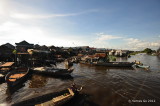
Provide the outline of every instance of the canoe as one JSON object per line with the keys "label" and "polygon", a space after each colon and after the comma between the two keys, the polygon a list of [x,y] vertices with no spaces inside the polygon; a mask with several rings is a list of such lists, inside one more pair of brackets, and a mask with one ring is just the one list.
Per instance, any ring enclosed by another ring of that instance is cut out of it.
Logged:
{"label": "canoe", "polygon": [[139,68],[144,68],[148,69],[150,66],[140,65],[135,65]]}
{"label": "canoe", "polygon": [[74,69],[63,69],[51,67],[35,67],[37,68],[32,68],[33,72],[41,74],[49,75],[56,76],[66,76],[71,74],[72,73]]}
{"label": "canoe", "polygon": [[23,67],[25,68],[18,68],[13,70],[6,75],[5,80],[9,88],[11,87],[11,88],[23,83],[24,82],[26,81],[28,77],[30,72],[29,68]]}
{"label": "canoe", "polygon": [[62,105],[69,101],[82,90],[82,86],[79,90],[76,86],[72,86],[64,90],[58,92],[54,92],[42,95],[42,96],[35,97],[27,100],[24,100],[20,102],[13,104],[11,105],[14,106],[23,106],[21,105],[26,106],[34,106],[32,105],[39,106],[57,106]]}

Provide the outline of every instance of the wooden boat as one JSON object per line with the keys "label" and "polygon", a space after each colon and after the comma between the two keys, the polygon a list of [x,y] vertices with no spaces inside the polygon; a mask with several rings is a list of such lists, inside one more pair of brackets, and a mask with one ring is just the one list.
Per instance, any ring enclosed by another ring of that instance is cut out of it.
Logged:
{"label": "wooden boat", "polygon": [[100,66],[114,67],[132,67],[132,65],[136,64],[133,62],[105,62],[103,63],[93,63],[93,65]]}
{"label": "wooden boat", "polygon": [[18,68],[16,69],[15,69],[10,72],[6,75],[5,80],[9,88],[10,87],[14,87],[26,81],[29,75],[30,70],[28,69],[30,68]]}
{"label": "wooden boat", "polygon": [[73,98],[74,94],[75,95],[73,90],[69,88],[68,87],[68,91],[67,89],[63,94],[61,94],[56,97],[55,97],[52,99],[48,101],[44,102],[40,104],[34,105],[37,106],[50,106],[55,105],[53,106],[57,105],[61,105],[64,104],[64,103],[72,98]]}
{"label": "wooden boat", "polygon": [[91,65],[100,66],[113,67],[132,67],[132,65],[136,64],[133,62],[86,62],[82,61],[79,63]]}
{"label": "wooden boat", "polygon": [[5,81],[5,77],[7,73],[11,70],[14,63],[15,62],[7,62],[1,65],[0,66],[0,83],[4,82]]}
{"label": "wooden boat", "polygon": [[1,67],[10,67],[15,63],[13,62],[7,62],[1,65],[0,66]]}
{"label": "wooden boat", "polygon": [[76,89],[78,88],[74,85],[70,86],[72,87],[66,89],[59,92],[54,92],[40,96],[36,97],[26,100],[22,101],[18,103],[12,104],[12,106],[23,106],[21,105],[25,106],[23,105],[28,106],[34,106],[32,105],[39,106],[57,106],[65,104],[66,102],[70,100],[82,90],[82,86],[80,89]]}
{"label": "wooden boat", "polygon": [[32,68],[33,72],[41,74],[43,74],[55,76],[63,76],[70,75],[73,71],[75,69],[63,69],[51,67],[35,67],[37,68]]}
{"label": "wooden boat", "polygon": [[15,62],[7,62],[1,65],[0,66],[0,73],[3,74],[1,73],[5,74],[9,72],[11,70],[14,63]]}
{"label": "wooden boat", "polygon": [[136,67],[141,68],[145,68],[146,69],[150,68],[150,66],[146,66],[141,64],[140,65],[136,65]]}

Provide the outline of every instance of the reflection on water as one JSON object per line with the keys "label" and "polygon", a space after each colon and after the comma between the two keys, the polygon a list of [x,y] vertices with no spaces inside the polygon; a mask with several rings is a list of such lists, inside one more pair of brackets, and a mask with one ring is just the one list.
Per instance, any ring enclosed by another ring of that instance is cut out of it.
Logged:
{"label": "reflection on water", "polygon": [[44,87],[46,85],[47,81],[47,77],[45,76],[37,75],[33,75],[29,84],[29,88],[37,88]]}
{"label": "reflection on water", "polygon": [[[65,79],[35,75],[32,76],[31,80],[28,80],[23,87],[15,92],[9,96],[6,92],[7,87],[5,83],[1,84],[0,87],[1,92],[0,93],[0,103],[3,103],[7,101],[6,98],[10,98],[9,102],[14,103],[12,102],[17,102],[42,95],[47,93],[60,91],[67,88],[68,87],[74,82],[79,85],[83,85],[84,87],[81,93],[81,95],[77,96],[71,101],[64,105],[73,106],[99,106],[97,105],[104,106],[126,106],[130,105],[139,106],[157,106],[155,105],[160,106],[160,91],[159,93],[160,85],[160,58],[156,56],[140,55],[136,55],[129,58],[118,58],[117,61],[129,61],[131,62],[137,60],[137,61],[141,61],[144,65],[148,65],[151,67],[149,71],[142,69],[138,69],[136,70],[132,68],[110,68],[99,66],[92,66],[81,64],[74,64],[73,66],[74,70],[72,74],[71,73],[72,78],[66,79]],[[135,102],[127,102],[130,100],[155,100],[154,104],[150,102],[151,103],[147,103],[141,102],[143,103]],[[58,67],[65,68],[65,64],[61,63],[56,66]]]}

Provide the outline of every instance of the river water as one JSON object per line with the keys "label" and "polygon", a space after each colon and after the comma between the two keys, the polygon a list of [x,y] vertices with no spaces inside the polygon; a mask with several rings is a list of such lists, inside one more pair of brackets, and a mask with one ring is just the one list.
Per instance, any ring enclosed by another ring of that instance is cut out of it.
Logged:
{"label": "river water", "polygon": [[[8,93],[7,86],[5,82],[0,85],[0,104],[4,104],[16,103],[30,98],[35,97],[55,91],[60,91],[70,86],[73,82],[79,85],[84,85],[83,89],[79,96],[75,98],[66,105],[75,106],[160,106],[160,57],[156,56],[151,56],[144,54],[140,55],[136,55],[129,58],[117,58],[117,61],[129,61],[131,62],[135,60],[140,61],[145,65],[150,65],[150,70],[141,69],[123,68],[110,68],[98,66],[92,66],[81,64],[73,64],[74,71],[71,78],[66,79],[56,78],[38,75],[33,75],[23,86],[12,93]],[[63,68],[65,67],[63,63],[61,63],[56,66]]]}

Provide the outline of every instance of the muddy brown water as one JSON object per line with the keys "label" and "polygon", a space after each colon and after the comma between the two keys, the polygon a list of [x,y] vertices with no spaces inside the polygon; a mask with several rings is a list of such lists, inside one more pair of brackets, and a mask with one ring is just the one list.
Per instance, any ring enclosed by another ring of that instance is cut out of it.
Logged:
{"label": "muddy brown water", "polygon": [[[82,92],[77,96],[66,104],[64,105],[75,106],[160,106],[160,57],[156,56],[151,56],[143,54],[139,55],[131,56],[131,58],[117,58],[117,61],[130,61],[130,62],[135,60],[143,62],[144,65],[150,65],[150,70],[139,69],[125,68],[110,68],[98,66],[92,66],[81,64],[73,64],[74,72],[70,75],[73,77],[65,79],[49,77],[45,76],[38,75],[34,75],[22,86],[13,92],[9,94],[6,83],[0,84],[0,104],[6,104],[11,105],[9,104],[15,103],[35,97],[52,92],[60,91],[70,86],[73,82],[79,85],[84,85]],[[60,63],[57,67],[65,68],[64,64]]]}

